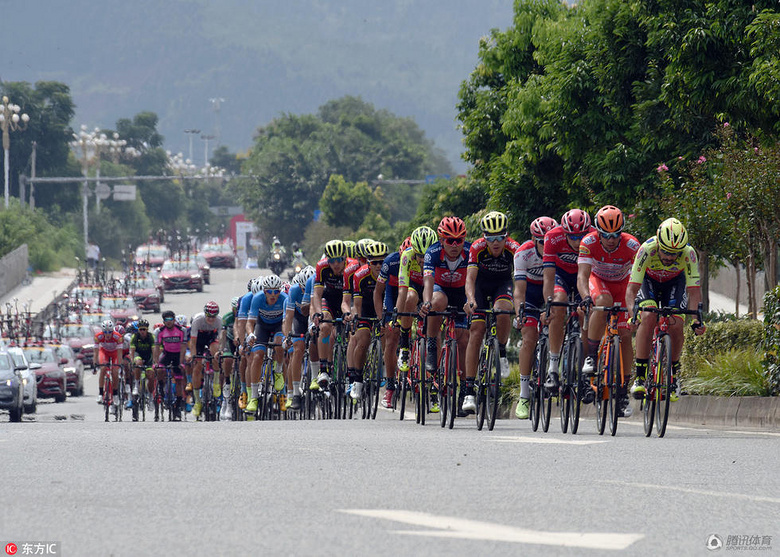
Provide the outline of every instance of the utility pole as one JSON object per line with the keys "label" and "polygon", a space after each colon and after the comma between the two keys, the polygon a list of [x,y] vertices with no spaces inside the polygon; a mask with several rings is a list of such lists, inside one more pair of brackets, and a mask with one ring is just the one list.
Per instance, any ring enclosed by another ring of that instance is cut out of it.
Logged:
{"label": "utility pole", "polygon": [[189,128],[182,131],[189,136],[189,159],[191,163],[193,160],[193,135],[202,133],[200,129]]}
{"label": "utility pole", "polygon": [[221,132],[220,117],[221,103],[225,102],[225,98],[217,97],[215,98],[211,98],[209,99],[212,104],[215,115],[215,122],[214,135],[216,139],[216,144],[219,145],[221,141]]}
{"label": "utility pole", "polygon": [[[36,170],[37,148],[37,142],[33,140],[32,144],[31,167],[31,178],[34,180],[36,177]],[[30,208],[35,210],[35,182],[30,182]]]}
{"label": "utility pole", "polygon": [[204,166],[208,165],[209,163],[208,159],[209,147],[209,140],[215,139],[216,135],[207,135],[203,134],[205,135],[201,135],[201,140],[202,138],[205,142],[204,162]]}

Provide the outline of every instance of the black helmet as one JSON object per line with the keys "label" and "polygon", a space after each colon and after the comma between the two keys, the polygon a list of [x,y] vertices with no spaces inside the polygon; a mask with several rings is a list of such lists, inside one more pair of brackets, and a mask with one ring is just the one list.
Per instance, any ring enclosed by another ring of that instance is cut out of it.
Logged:
{"label": "black helmet", "polygon": [[175,312],[171,310],[167,310],[163,312],[161,316],[163,320],[169,319],[175,319]]}

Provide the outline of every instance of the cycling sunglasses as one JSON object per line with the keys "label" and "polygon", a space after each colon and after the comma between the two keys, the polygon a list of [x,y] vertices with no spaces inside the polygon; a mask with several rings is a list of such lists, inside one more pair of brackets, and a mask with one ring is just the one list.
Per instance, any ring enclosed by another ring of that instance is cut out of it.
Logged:
{"label": "cycling sunglasses", "polygon": [[660,253],[670,258],[676,258],[679,256],[679,252],[670,252],[666,250],[662,249],[659,248]]}
{"label": "cycling sunglasses", "polygon": [[581,239],[585,236],[584,232],[583,234],[566,234],[567,239],[575,241],[583,240]]}
{"label": "cycling sunglasses", "polygon": [[166,317],[165,319],[164,317],[164,321],[169,322],[174,321],[174,318],[172,317]]}
{"label": "cycling sunglasses", "polygon": [[609,233],[599,232],[600,237],[607,240],[620,238],[619,237],[621,236],[622,232],[613,232]]}
{"label": "cycling sunglasses", "polygon": [[444,237],[443,242],[448,245],[459,245],[464,243],[464,238],[445,238]]}
{"label": "cycling sunglasses", "polygon": [[334,264],[343,262],[346,259],[343,257],[337,257],[333,258],[328,258],[327,262],[330,264]]}
{"label": "cycling sunglasses", "polygon": [[369,261],[370,265],[381,265],[383,262],[383,260],[371,260],[373,261]]}
{"label": "cycling sunglasses", "polygon": [[148,328],[139,328],[138,330],[139,332],[144,331],[148,331]]}
{"label": "cycling sunglasses", "polygon": [[489,243],[499,242],[507,238],[507,234],[499,234],[497,235],[486,235],[484,236],[485,240]]}
{"label": "cycling sunglasses", "polygon": [[267,295],[279,295],[281,291],[280,289],[264,289],[263,292]]}

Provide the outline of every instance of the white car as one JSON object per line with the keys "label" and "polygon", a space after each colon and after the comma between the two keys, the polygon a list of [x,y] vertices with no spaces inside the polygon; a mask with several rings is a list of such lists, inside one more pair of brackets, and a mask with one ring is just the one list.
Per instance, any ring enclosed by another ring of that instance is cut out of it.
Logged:
{"label": "white car", "polygon": [[[24,404],[24,412],[27,414],[32,414],[36,412],[37,408],[37,380],[35,371],[31,366],[26,357],[21,347],[10,346],[5,349],[12,357],[16,370],[20,371],[23,380]],[[40,363],[36,365],[40,368]]]}

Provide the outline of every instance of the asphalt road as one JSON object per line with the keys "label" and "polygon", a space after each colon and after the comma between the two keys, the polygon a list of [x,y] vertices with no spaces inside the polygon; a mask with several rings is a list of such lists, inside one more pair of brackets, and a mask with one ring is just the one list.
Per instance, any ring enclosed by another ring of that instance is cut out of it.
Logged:
{"label": "asphalt road", "polygon": [[[585,420],[576,436],[561,434],[556,418],[547,434],[532,432],[528,421],[500,420],[493,432],[477,431],[473,419],[457,419],[454,430],[442,430],[435,420],[423,427],[383,409],[374,421],[253,422],[105,423],[95,399],[97,380],[87,377],[87,396],[60,404],[41,402],[37,416],[20,424],[0,423],[0,462],[5,488],[0,514],[0,548],[8,542],[58,541],[63,555],[228,555],[281,553],[299,555],[605,555],[708,555],[707,540],[719,535],[725,550],[734,549],[732,535],[756,545],[754,550],[780,550],[780,485],[777,464],[780,459],[780,434],[670,427],[666,438],[645,438],[640,423],[622,422],[617,438],[597,436],[594,422]],[[258,272],[221,270],[205,293],[165,296],[174,311],[192,314],[211,296],[222,305],[246,288],[246,279]]]}

